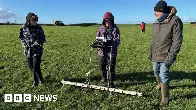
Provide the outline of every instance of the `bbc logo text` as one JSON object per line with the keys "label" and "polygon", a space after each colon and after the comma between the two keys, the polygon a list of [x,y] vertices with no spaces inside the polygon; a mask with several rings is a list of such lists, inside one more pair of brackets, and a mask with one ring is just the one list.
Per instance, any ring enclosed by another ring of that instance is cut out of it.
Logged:
{"label": "bbc logo text", "polygon": [[57,101],[57,95],[39,95],[25,94],[4,94],[4,102],[30,102],[34,101],[41,102],[46,102],[53,101],[53,102]]}

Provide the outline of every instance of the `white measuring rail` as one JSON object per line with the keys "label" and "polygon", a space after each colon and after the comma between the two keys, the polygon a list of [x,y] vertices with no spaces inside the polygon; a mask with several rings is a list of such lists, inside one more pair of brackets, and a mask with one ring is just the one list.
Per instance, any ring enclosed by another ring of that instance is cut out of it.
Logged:
{"label": "white measuring rail", "polygon": [[142,93],[134,91],[123,90],[121,89],[111,88],[100,86],[94,85],[90,85],[82,83],[74,82],[66,81],[62,80],[61,83],[64,85],[70,85],[82,87],[95,89],[97,90],[101,90],[105,91],[103,90],[107,91],[119,93],[133,95],[142,96]]}

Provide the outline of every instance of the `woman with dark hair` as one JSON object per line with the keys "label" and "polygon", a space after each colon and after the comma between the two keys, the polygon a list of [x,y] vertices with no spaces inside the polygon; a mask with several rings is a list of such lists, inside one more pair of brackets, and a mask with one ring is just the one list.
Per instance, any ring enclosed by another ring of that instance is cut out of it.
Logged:
{"label": "woman with dark hair", "polygon": [[34,82],[32,86],[33,87],[38,86],[38,82],[43,83],[43,79],[40,67],[42,54],[43,54],[43,47],[42,47],[44,42],[46,41],[43,29],[42,28],[38,23],[37,25],[38,20],[38,16],[36,14],[32,13],[28,13],[28,15],[26,17],[26,23],[22,25],[20,31],[20,35],[19,37],[23,47],[24,47],[24,53],[26,57],[28,64],[28,65],[30,69],[33,73],[34,77]]}

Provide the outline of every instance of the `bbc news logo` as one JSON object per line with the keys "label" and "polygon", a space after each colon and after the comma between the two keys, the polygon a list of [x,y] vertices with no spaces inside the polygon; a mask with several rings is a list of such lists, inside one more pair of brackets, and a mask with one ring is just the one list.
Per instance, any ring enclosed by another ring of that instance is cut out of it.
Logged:
{"label": "bbc news logo", "polygon": [[38,95],[24,94],[4,94],[4,102],[33,102],[31,101],[44,102],[53,101],[53,102],[57,101],[57,95]]}

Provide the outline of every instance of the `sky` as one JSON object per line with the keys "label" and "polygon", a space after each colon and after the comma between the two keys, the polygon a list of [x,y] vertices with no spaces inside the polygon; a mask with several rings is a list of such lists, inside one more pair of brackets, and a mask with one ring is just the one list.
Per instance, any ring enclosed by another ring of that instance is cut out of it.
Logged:
{"label": "sky", "polygon": [[[147,22],[154,22],[155,20],[154,11],[154,7],[159,0],[0,0],[0,22],[7,22],[7,21],[19,23],[25,23],[25,18],[28,12],[33,12],[38,15],[39,19],[39,23],[53,23],[53,20],[61,20],[64,24],[75,23],[88,22],[101,23],[103,16],[106,11],[110,11],[114,15],[115,19],[115,23],[119,24],[119,23],[123,24],[128,23],[139,23],[143,21]],[[196,0],[165,0],[169,6],[175,6],[178,11],[177,16],[179,16],[184,22],[189,21],[196,21],[196,13],[195,9]]]}

